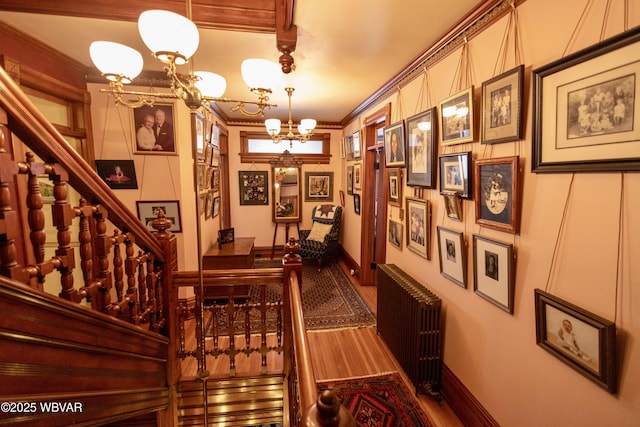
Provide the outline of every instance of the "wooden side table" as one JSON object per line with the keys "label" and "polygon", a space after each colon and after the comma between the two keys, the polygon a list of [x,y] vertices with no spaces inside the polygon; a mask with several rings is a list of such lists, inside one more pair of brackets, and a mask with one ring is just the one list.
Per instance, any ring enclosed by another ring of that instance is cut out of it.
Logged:
{"label": "wooden side table", "polygon": [[[203,256],[203,268],[204,270],[253,268],[255,256],[254,247],[255,237],[241,237],[235,238],[234,242],[226,243],[220,246],[216,244],[207,250]],[[206,288],[204,297],[207,299],[219,299],[228,297],[224,289]],[[236,287],[238,298],[249,298],[249,285]]]}

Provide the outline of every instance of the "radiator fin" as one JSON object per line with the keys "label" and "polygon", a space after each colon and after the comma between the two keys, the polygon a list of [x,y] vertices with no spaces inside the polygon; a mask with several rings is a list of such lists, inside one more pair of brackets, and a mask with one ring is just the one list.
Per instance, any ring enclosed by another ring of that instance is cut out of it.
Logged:
{"label": "radiator fin", "polygon": [[441,300],[436,295],[394,264],[378,264],[377,269],[377,331],[392,352],[415,387],[417,393],[423,392],[440,400],[442,339],[441,332]]}

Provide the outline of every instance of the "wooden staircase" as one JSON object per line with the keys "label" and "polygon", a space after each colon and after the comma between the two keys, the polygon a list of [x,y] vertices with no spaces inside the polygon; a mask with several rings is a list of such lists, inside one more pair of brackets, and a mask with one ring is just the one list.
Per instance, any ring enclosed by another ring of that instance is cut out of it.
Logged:
{"label": "wooden staircase", "polygon": [[[218,426],[236,426],[243,427],[269,425],[273,424],[282,425],[284,414],[284,375],[266,375],[254,377],[242,377],[219,379],[210,379],[206,381],[208,404],[208,424]],[[193,380],[178,383],[178,414],[180,426],[204,426],[203,381]]]}

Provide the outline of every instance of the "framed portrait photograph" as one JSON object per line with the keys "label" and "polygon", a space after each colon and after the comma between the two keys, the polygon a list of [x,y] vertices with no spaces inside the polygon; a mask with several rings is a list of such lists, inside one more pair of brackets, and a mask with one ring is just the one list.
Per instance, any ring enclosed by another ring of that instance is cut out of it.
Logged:
{"label": "framed portrait photograph", "polygon": [[436,182],[436,168],[437,144],[436,140],[437,130],[437,107],[433,108],[413,116],[406,119],[407,159],[407,174],[406,178],[408,186],[416,186],[428,188],[435,188]]}
{"label": "framed portrait photograph", "polygon": [[213,146],[211,161],[210,165],[214,167],[218,167],[220,163],[220,157],[221,153],[219,148],[215,146]]}
{"label": "framed portrait photograph", "polygon": [[361,159],[361,130],[358,130],[352,133],[352,143],[353,159],[356,160]]}
{"label": "framed portrait photograph", "polygon": [[347,166],[347,194],[352,195],[353,195],[354,187],[354,166]]}
{"label": "framed portrait photograph", "polygon": [[353,176],[353,186],[354,190],[361,190],[361,182],[362,176],[361,165],[360,163],[356,163],[355,165],[354,163]]}
{"label": "framed portrait photograph", "polygon": [[474,190],[476,223],[505,232],[519,233],[519,208],[520,204],[519,185],[519,156],[479,160],[474,163]]}
{"label": "framed portrait photograph", "polygon": [[220,229],[218,232],[218,242],[221,244],[227,243],[231,243],[235,241],[235,232],[234,228],[228,228],[224,229]]}
{"label": "framed portrait photograph", "polygon": [[616,356],[616,328],[614,323],[597,315],[539,289],[535,289],[536,341],[538,345],[613,395],[617,391]]}
{"label": "framed portrait photograph", "polygon": [[96,160],[96,167],[98,175],[101,177],[110,188],[115,190],[120,189],[138,189],[134,160]]}
{"label": "framed portrait photograph", "polygon": [[345,205],[345,194],[343,190],[339,190],[340,204],[343,208]]}
{"label": "framed portrait photograph", "polygon": [[194,116],[196,133],[196,146],[197,156],[200,161],[204,161],[205,157],[206,144],[205,141],[205,117],[201,112],[197,112]]}
{"label": "framed portrait photograph", "polygon": [[206,194],[205,210],[204,212],[205,216],[205,220],[210,218],[212,217],[213,207],[213,194],[215,194],[211,191],[208,191]]}
{"label": "framed portrait photograph", "polygon": [[462,202],[459,193],[451,191],[443,191],[443,195],[445,207],[445,211],[448,218],[454,219],[458,221],[462,221],[463,217],[462,206]]}
{"label": "framed portrait photograph", "polygon": [[346,142],[345,146],[346,152],[346,157],[347,161],[351,161],[354,160],[353,136],[353,134],[346,136]]}
{"label": "framed portrait photograph", "polygon": [[467,268],[466,247],[463,233],[438,226],[437,229],[438,250],[439,254],[440,270],[441,274],[458,285],[466,289],[467,285]]}
{"label": "framed portrait photograph", "polygon": [[449,154],[439,156],[440,175],[440,193],[449,192],[457,192],[462,199],[471,199],[472,195],[471,187],[472,179],[471,169],[472,163],[472,151],[468,152]]}
{"label": "framed portrait photograph", "polygon": [[215,168],[211,168],[211,181],[210,188],[215,192],[219,191],[220,179],[220,173],[219,169]]}
{"label": "framed portrait photograph", "polygon": [[507,312],[513,315],[514,307],[515,275],[515,262],[513,245],[473,234],[473,258],[474,292],[481,297]]}
{"label": "framed portrait photograph", "polygon": [[402,223],[394,220],[390,218],[388,226],[388,240],[391,245],[399,249],[403,248],[402,247],[402,235],[403,237]]}
{"label": "framed portrait photograph", "polygon": [[305,184],[306,188],[305,195],[305,202],[314,201],[325,201],[323,202],[333,201],[333,172],[305,172]]}
{"label": "framed portrait photograph", "polygon": [[155,231],[151,225],[151,222],[157,218],[161,212],[164,216],[164,217],[172,222],[172,226],[167,230],[176,233],[182,232],[179,200],[162,200],[160,201],[136,201],[137,213],[138,219],[146,226],[149,231]]}
{"label": "framed portrait photograph", "polygon": [[213,198],[212,211],[212,218],[214,218],[218,216],[220,212],[220,198],[221,197],[217,196]]}
{"label": "framed portrait photograph", "polygon": [[444,146],[474,141],[475,137],[474,127],[473,86],[472,86],[443,100],[439,103],[440,121],[440,143]]}
{"label": "framed portrait photograph", "polygon": [[261,171],[254,170],[250,171],[239,171],[240,203],[240,205],[268,205],[268,193],[269,189],[268,184],[268,171]]}
{"label": "framed portrait photograph", "polygon": [[640,170],[640,114],[639,77],[640,73],[640,26],[562,58],[533,71],[532,172],[588,172]]}
{"label": "framed portrait photograph", "polygon": [[482,84],[482,110],[481,143],[502,143],[522,139],[523,132],[522,119],[522,106],[524,65],[520,65],[487,81]]}
{"label": "framed portrait photograph", "polygon": [[388,167],[405,167],[406,158],[405,157],[405,145],[404,122],[402,120],[387,126],[383,129],[384,137],[384,146],[386,165]]}
{"label": "framed portrait photograph", "polygon": [[219,149],[220,147],[220,127],[216,125],[215,121],[210,125],[209,130],[209,137],[208,142]]}
{"label": "framed portrait photograph", "polygon": [[144,106],[131,109],[133,129],[132,141],[134,141],[134,145],[133,150],[134,154],[146,154],[177,155],[176,134],[175,124],[174,105],[170,103],[160,103],[156,102],[153,106]]}
{"label": "framed portrait photograph", "polygon": [[361,198],[359,194],[354,194],[354,210],[355,214],[360,215],[361,211]]}
{"label": "framed portrait photograph", "polygon": [[402,169],[398,168],[388,168],[387,172],[389,188],[389,199],[388,197],[389,204],[396,206],[401,207],[402,201],[402,189],[403,185],[402,178]]}
{"label": "framed portrait photograph", "polygon": [[412,251],[427,259],[430,259],[430,224],[431,210],[430,202],[426,200],[410,197],[406,197],[406,213],[407,233],[406,247]]}

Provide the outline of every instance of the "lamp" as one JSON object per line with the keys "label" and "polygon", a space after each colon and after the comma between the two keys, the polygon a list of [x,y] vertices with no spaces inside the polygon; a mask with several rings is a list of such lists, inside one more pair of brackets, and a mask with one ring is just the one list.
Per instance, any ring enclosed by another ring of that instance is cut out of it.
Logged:
{"label": "lamp", "polygon": [[276,144],[283,140],[288,140],[290,143],[291,148],[294,140],[298,140],[303,143],[307,141],[311,137],[316,126],[316,120],[312,119],[302,119],[297,129],[299,133],[295,134],[293,130],[291,99],[294,88],[290,87],[286,87],[285,89],[288,95],[288,131],[286,134],[280,135],[281,129],[281,121],[278,119],[269,119],[265,120],[265,127],[272,140]]}
{"label": "lamp", "polygon": [[[209,107],[211,103],[234,103],[230,111],[239,111],[246,116],[264,116],[264,110],[276,106],[268,102],[274,82],[280,75],[278,64],[265,60],[245,60],[242,65],[242,74],[251,92],[257,95],[257,101],[245,101],[221,97],[226,89],[226,81],[222,76],[209,72],[199,71],[186,74],[177,73],[177,66],[186,64],[196,51],[199,44],[199,34],[196,25],[189,19],[173,12],[161,10],[148,10],[139,15],[138,26],[140,36],[155,58],[165,64],[164,69],[170,81],[171,92],[142,92],[125,90],[124,85],[132,82],[142,70],[142,57],[139,52],[127,46],[117,43],[105,41],[94,41],[90,47],[90,55],[94,64],[109,82],[109,88],[100,91],[113,94],[116,104],[134,108],[146,105],[152,106],[157,99],[182,99],[190,109],[196,109],[202,106]],[[246,105],[254,105],[255,109],[247,110]]]}

